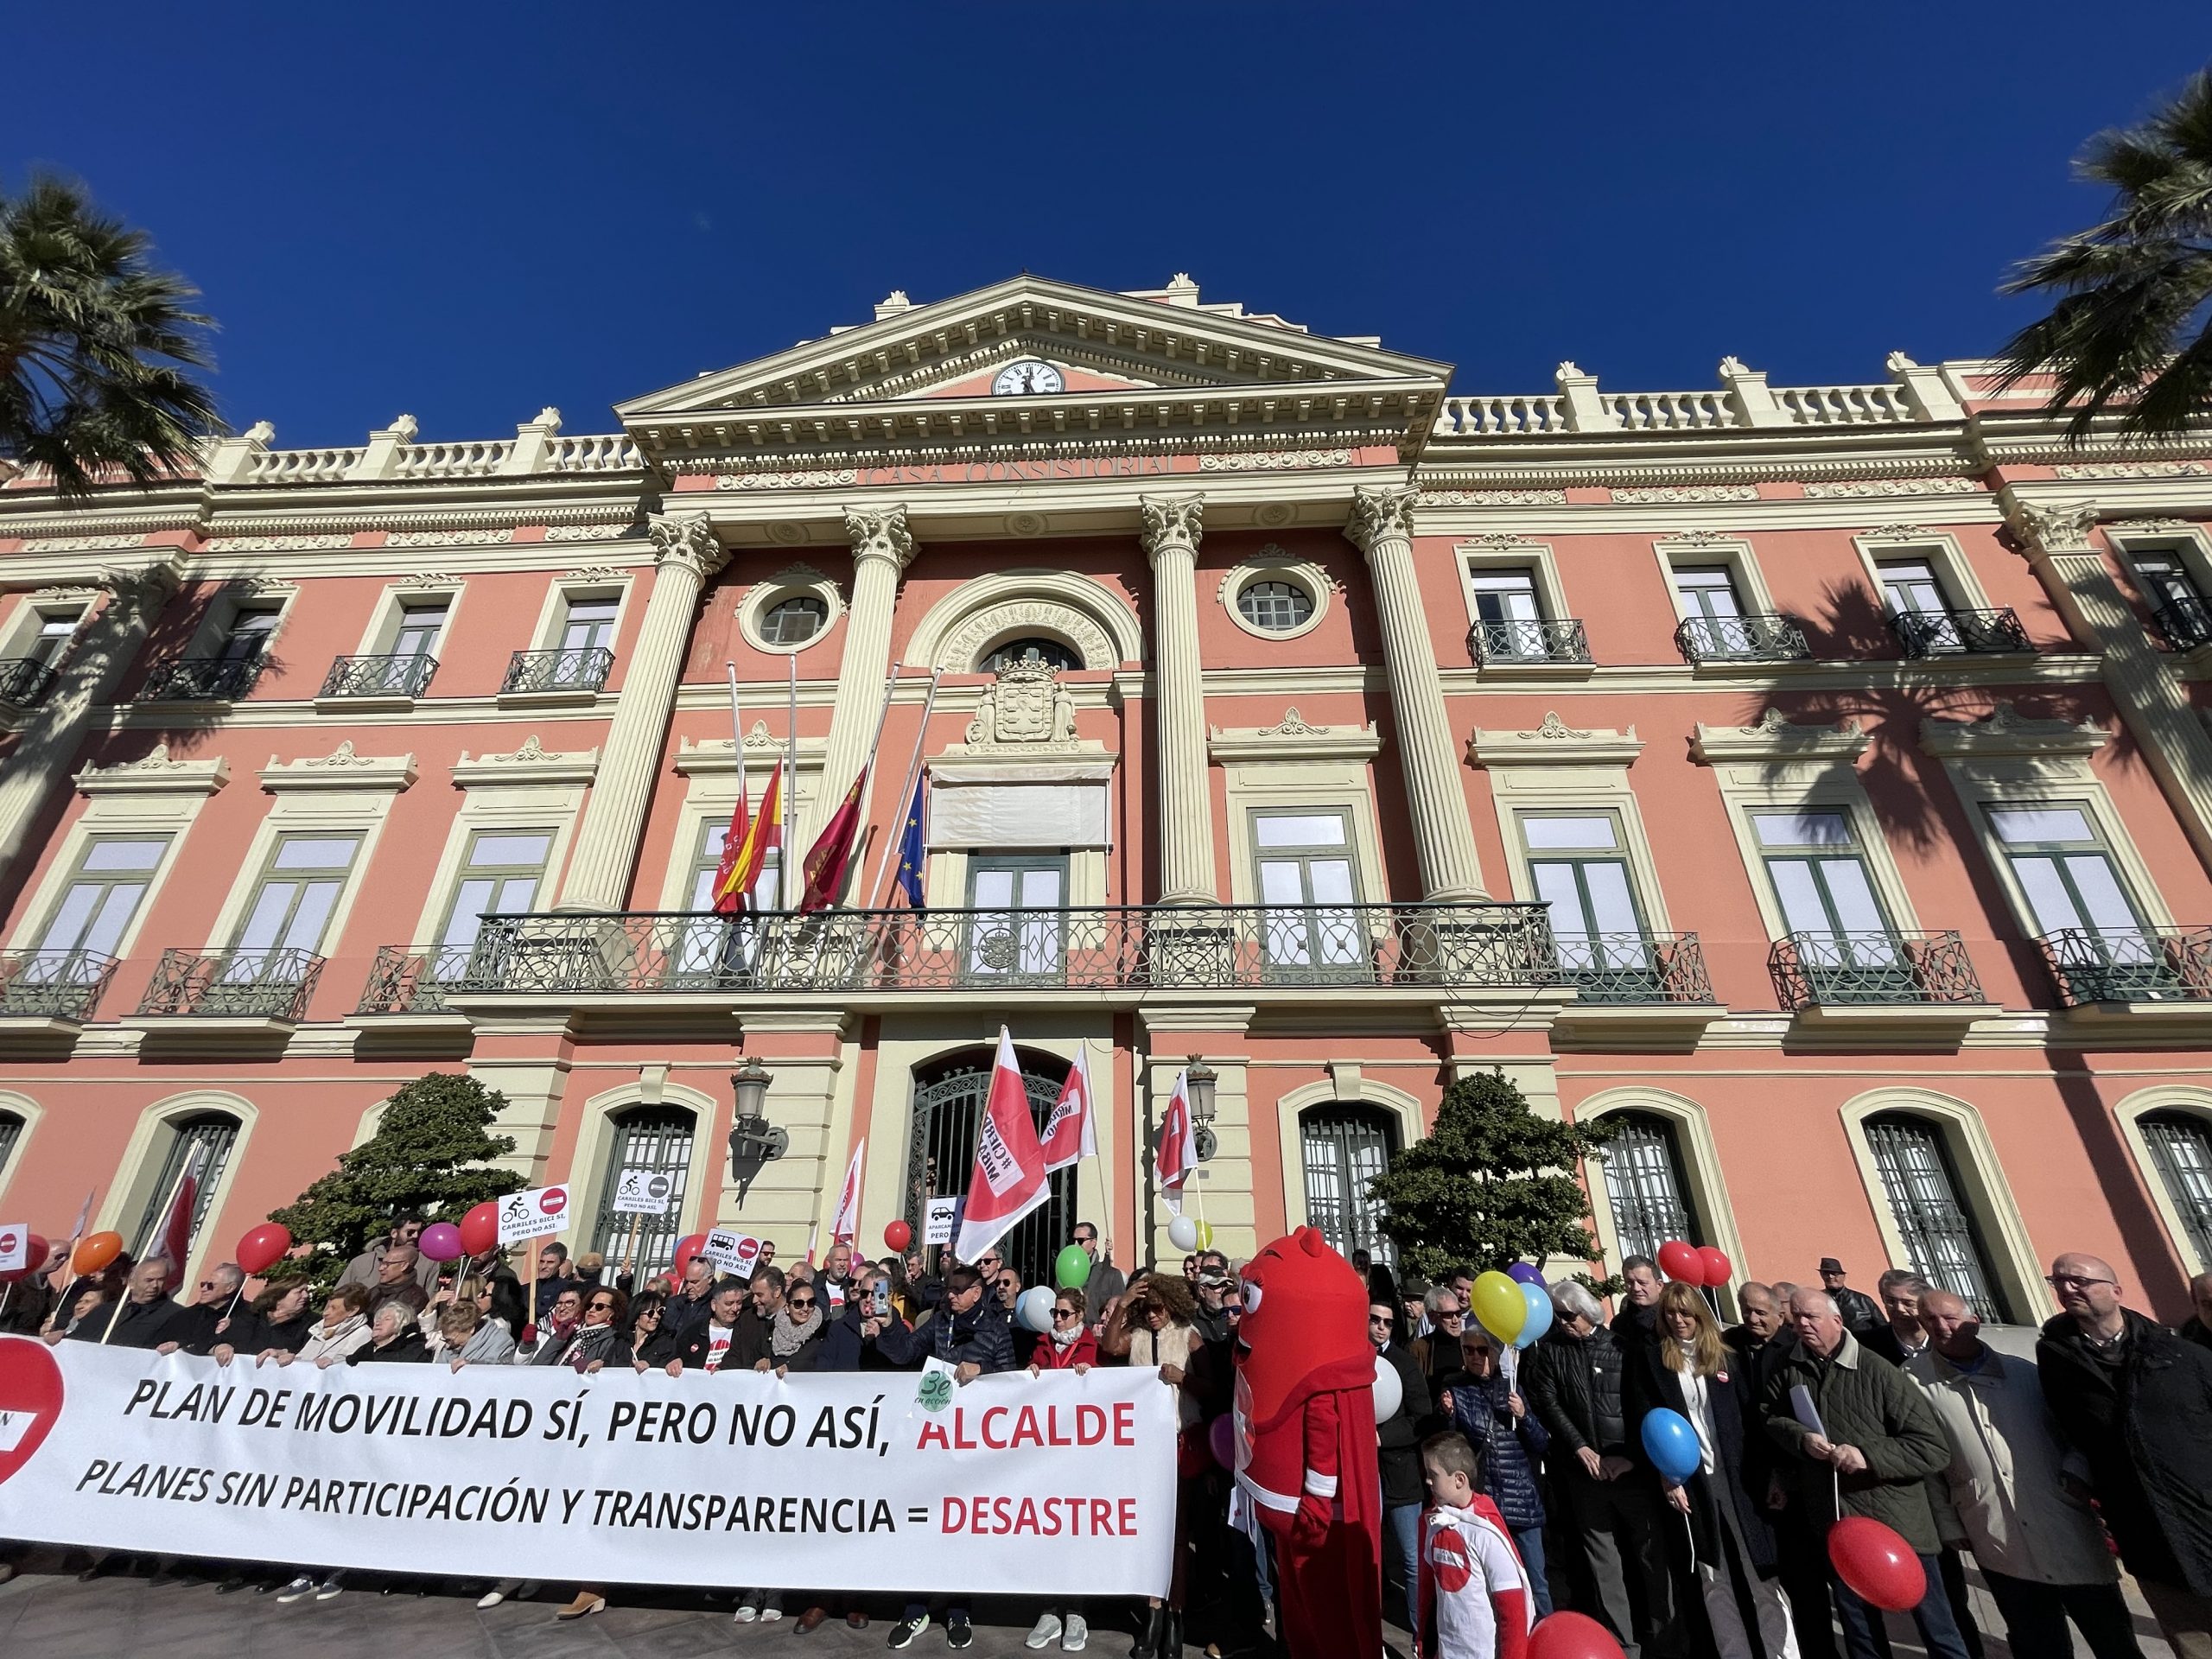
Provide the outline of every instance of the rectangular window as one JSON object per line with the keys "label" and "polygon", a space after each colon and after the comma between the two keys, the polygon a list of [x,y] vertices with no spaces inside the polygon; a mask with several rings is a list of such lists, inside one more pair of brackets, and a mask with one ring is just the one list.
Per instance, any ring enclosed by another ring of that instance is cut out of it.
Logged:
{"label": "rectangular window", "polygon": [[[713,918],[680,924],[671,951],[671,973],[679,980],[713,982],[754,970],[774,925],[753,922],[731,925]],[[693,856],[687,908],[706,918],[715,911],[714,887],[730,827],[726,817],[705,823]],[[769,849],[750,895],[754,912],[782,908],[780,849]],[[757,810],[759,798],[756,788],[753,804]]]}
{"label": "rectangular window", "polygon": [[1923,558],[1883,560],[1878,563],[1885,603],[1892,615],[1948,618],[1952,607],[1930,563]]}
{"label": "rectangular window", "polygon": [[2005,854],[2040,931],[2048,936],[2071,930],[2117,938],[2140,934],[2142,921],[2085,806],[2075,804],[1987,805],[1985,815]]}
{"label": "rectangular window", "polygon": [[1069,864],[1066,855],[1012,855],[979,853],[970,857],[969,866],[969,938],[965,957],[969,979],[997,982],[1048,982],[1060,977],[1064,966],[1065,920],[1064,913]]}
{"label": "rectangular window", "polygon": [[222,645],[219,657],[225,663],[257,661],[264,653],[283,612],[277,606],[239,609],[234,615]]}
{"label": "rectangular window", "polygon": [[2145,596],[2155,609],[2179,603],[2187,606],[2201,605],[2203,598],[2178,555],[2168,550],[2145,550],[2131,553],[2130,559]]}
{"label": "rectangular window", "polygon": [[1684,618],[1724,620],[1739,618],[1745,614],[1732,570],[1727,565],[1707,566],[1675,565],[1671,573]]}
{"label": "rectangular window", "polygon": [[224,977],[253,977],[265,967],[296,967],[307,957],[322,955],[327,927],[361,844],[359,835],[297,833],[281,836],[268,868],[254,893],[231,949],[232,963]]}
{"label": "rectangular window", "polygon": [[485,913],[520,914],[533,909],[549,857],[553,834],[550,830],[477,830],[472,835],[459,881],[438,938],[431,977],[441,982],[458,978],[466,972]]}
{"label": "rectangular window", "polygon": [[611,649],[620,601],[611,598],[595,599],[571,599],[567,604],[560,645],[562,651],[574,652],[595,649]]}
{"label": "rectangular window", "polygon": [[36,631],[26,641],[23,652],[24,658],[49,667],[57,665],[82,620],[82,612],[64,613],[41,613]]}
{"label": "rectangular window", "polygon": [[1470,582],[1474,595],[1478,617],[1484,622],[1524,622],[1540,620],[1542,613],[1537,600],[1534,570],[1529,569],[1487,569],[1470,572]]}
{"label": "rectangular window", "polygon": [[441,598],[415,602],[403,602],[397,627],[388,655],[399,658],[421,658],[434,656],[449,611],[449,601]]}
{"label": "rectangular window", "polygon": [[39,938],[37,971],[60,973],[84,953],[112,957],[143,899],[169,843],[167,836],[94,838],[86,843],[74,869]]}
{"label": "rectangular window", "polygon": [[1549,905],[1549,918],[1562,968],[1586,996],[1597,1001],[1637,998],[1655,992],[1659,980],[1615,814],[1605,813],[1575,815],[1525,814],[1519,822],[1535,897]]}
{"label": "rectangular window", "polygon": [[1251,819],[1260,900],[1267,908],[1262,924],[1265,961],[1270,974],[1281,977],[1342,978],[1362,970],[1367,959],[1355,908],[1359,898],[1345,813],[1328,812],[1255,812]]}
{"label": "rectangular window", "polygon": [[1753,812],[1751,821],[1787,929],[1789,932],[1832,938],[1862,937],[1885,938],[1891,927],[1878,897],[1847,813],[1816,811]]}

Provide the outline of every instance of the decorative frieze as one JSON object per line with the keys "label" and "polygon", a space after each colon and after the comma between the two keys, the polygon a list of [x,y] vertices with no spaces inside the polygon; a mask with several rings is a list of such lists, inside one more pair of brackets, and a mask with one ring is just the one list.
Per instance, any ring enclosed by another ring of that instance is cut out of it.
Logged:
{"label": "decorative frieze", "polygon": [[210,553],[250,553],[283,551],[335,550],[352,547],[355,533],[349,531],[308,534],[254,536],[225,536],[210,538],[204,550]]}
{"label": "decorative frieze", "polygon": [[1935,476],[1931,477],[1834,480],[1808,480],[1802,486],[1804,496],[1809,499],[1902,497],[1982,493],[1982,485],[1974,478],[1961,476]]}
{"label": "decorative frieze", "polygon": [[1518,731],[1474,729],[1465,751],[1469,763],[1476,767],[1630,766],[1639,756],[1643,745],[1634,725],[1622,730],[1570,728],[1555,710],[1548,710],[1536,729]]}
{"label": "decorative frieze", "polygon": [[2212,476],[2212,462],[2188,460],[2127,461],[2062,462],[2055,467],[2056,475],[2062,479],[2196,478]]}
{"label": "decorative frieze", "polygon": [[851,486],[859,480],[856,468],[829,470],[727,474],[716,477],[715,487],[717,491],[753,491],[807,488],[829,488]]}
{"label": "decorative frieze", "polygon": [[591,783],[597,772],[601,751],[597,747],[581,752],[556,752],[544,749],[537,734],[532,734],[513,753],[471,756],[465,752],[451,768],[455,784],[472,788],[536,785]]}
{"label": "decorative frieze", "polygon": [[1291,450],[1201,454],[1199,461],[1200,472],[1234,472],[1296,469],[1351,465],[1354,454],[1349,448]]}
{"label": "decorative frieze", "polygon": [[1677,504],[1757,501],[1761,499],[1758,486],[1751,483],[1644,486],[1613,486],[1609,491],[1611,499],[1617,503],[1649,503]]}
{"label": "decorative frieze", "polygon": [[1527,489],[1422,489],[1418,496],[1420,506],[1467,505],[1510,507],[1517,506],[1566,505],[1567,498],[1564,489],[1530,488]]}
{"label": "decorative frieze", "polygon": [[368,757],[357,753],[353,741],[346,739],[328,755],[282,762],[272,753],[268,765],[257,773],[262,787],[271,793],[321,791],[360,793],[404,791],[416,781],[417,774],[414,753]]}
{"label": "decorative frieze", "polygon": [[108,550],[140,547],[144,540],[142,533],[92,536],[67,536],[25,541],[20,550],[22,554],[42,554],[83,550]]}
{"label": "decorative frieze", "polygon": [[463,546],[506,544],[512,541],[514,531],[512,526],[489,529],[461,529],[391,531],[387,533],[386,546],[404,548],[433,546],[459,547]]}
{"label": "decorative frieze", "polygon": [[548,542],[598,541],[642,537],[645,532],[633,523],[555,524],[546,527],[545,538]]}

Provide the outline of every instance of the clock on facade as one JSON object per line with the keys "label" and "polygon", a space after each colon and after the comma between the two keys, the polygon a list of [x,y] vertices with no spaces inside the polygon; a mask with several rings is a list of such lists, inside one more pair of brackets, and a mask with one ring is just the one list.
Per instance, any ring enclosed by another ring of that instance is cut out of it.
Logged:
{"label": "clock on facade", "polygon": [[1005,396],[1052,394],[1065,391],[1065,379],[1060,371],[1050,364],[1033,359],[1024,359],[1009,364],[998,373],[992,384],[992,395]]}

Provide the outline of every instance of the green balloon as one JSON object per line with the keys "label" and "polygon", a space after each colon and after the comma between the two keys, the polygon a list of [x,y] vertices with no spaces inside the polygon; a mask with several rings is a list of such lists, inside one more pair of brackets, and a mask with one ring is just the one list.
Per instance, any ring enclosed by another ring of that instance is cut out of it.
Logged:
{"label": "green balloon", "polygon": [[1092,1258],[1083,1246],[1071,1243],[1063,1249],[1056,1259],[1055,1277],[1058,1287],[1062,1289],[1073,1290],[1084,1288],[1093,1268]]}

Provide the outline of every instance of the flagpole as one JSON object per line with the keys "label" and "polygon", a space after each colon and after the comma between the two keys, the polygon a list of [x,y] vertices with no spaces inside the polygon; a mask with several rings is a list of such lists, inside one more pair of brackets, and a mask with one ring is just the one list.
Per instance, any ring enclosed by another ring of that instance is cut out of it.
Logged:
{"label": "flagpole", "polygon": [[[926,691],[909,766],[896,800],[901,810],[911,802],[921,768],[928,723],[944,671],[940,668],[932,671]],[[869,890],[867,909],[873,910],[879,906],[882,887],[890,864],[903,838],[903,834],[888,841],[880,859],[875,880]]]}
{"label": "flagpole", "polygon": [[[887,678],[877,723],[863,761],[862,785],[857,805],[854,831],[856,844],[868,830],[868,817],[875,775],[872,761],[880,746],[896,686],[903,670],[903,663],[893,662]],[[825,898],[835,903],[835,895],[824,894]]]}
{"label": "flagpole", "polygon": [[[199,1161],[199,1148],[195,1147],[193,1153],[179,1173],[159,1213],[165,1227],[185,1183],[194,1176]],[[127,1284],[125,1289],[114,1306],[100,1340],[101,1346],[109,1342],[128,1295]],[[181,1281],[184,1275],[184,1264],[177,1262],[171,1264]]]}
{"label": "flagpole", "polygon": [[[740,807],[743,817],[749,827],[751,819],[741,720],[739,704],[739,687],[734,661],[726,661],[731,709],[733,735],[733,752],[740,791]],[[751,908],[750,893],[740,896],[741,907]]]}
{"label": "flagpole", "polygon": [[780,810],[784,829],[779,837],[779,909],[787,912],[792,909],[791,877],[796,860],[797,803],[797,722],[798,702],[796,653],[787,658],[789,697],[785,785]]}

